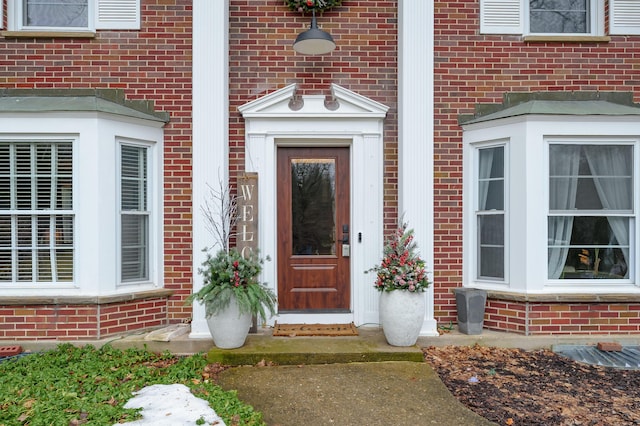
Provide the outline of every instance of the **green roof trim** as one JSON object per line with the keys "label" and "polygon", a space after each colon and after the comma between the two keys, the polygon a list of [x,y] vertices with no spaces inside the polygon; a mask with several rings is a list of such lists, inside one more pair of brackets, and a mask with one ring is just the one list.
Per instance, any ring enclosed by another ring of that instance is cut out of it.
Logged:
{"label": "green roof trim", "polygon": [[153,101],[134,100],[126,100],[123,91],[118,89],[0,89],[0,113],[31,112],[39,113],[52,112],[100,112],[140,119],[166,123],[169,122],[169,113],[154,110]]}
{"label": "green roof trim", "polygon": [[505,95],[502,104],[482,104],[476,105],[476,113],[472,115],[460,115],[458,121],[462,125],[484,122],[506,118],[527,115],[557,115],[590,116],[598,115],[603,116],[640,116],[640,104],[633,103],[633,93],[609,92],[536,92],[534,93],[510,93]]}

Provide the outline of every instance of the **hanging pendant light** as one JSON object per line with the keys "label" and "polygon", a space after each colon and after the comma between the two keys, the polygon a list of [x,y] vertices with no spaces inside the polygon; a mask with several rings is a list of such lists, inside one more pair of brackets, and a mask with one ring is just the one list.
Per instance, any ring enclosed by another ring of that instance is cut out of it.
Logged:
{"label": "hanging pendant light", "polygon": [[318,28],[315,13],[315,9],[312,9],[312,16],[311,27],[307,30],[299,34],[293,45],[294,50],[299,53],[307,55],[321,55],[329,53],[335,49],[336,45],[332,37],[329,33]]}

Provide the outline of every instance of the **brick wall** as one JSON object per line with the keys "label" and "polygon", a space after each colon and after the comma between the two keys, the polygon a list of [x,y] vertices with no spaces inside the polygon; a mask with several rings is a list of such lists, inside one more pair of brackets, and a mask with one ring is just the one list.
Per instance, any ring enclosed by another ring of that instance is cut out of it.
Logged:
{"label": "brick wall", "polygon": [[144,328],[157,327],[166,324],[167,316],[167,300],[162,298],[100,305],[95,304],[77,305],[68,304],[54,305],[29,305],[7,306],[0,308],[0,340],[90,340],[103,338]]}
{"label": "brick wall", "polygon": [[[635,92],[635,102],[640,101],[640,80],[638,70],[640,36],[612,36],[610,42],[523,42],[520,36],[479,34],[479,0],[459,0],[452,2],[435,2],[435,145],[434,149],[435,171],[435,316],[441,322],[456,321],[455,301],[451,289],[462,285],[462,129],[457,123],[458,114],[473,114],[474,105],[480,103],[501,103],[503,94],[509,92],[544,91],[614,91]],[[490,319],[489,323],[498,328],[512,330],[522,327],[522,306],[491,300],[490,307],[494,311],[515,312],[499,316],[505,319]],[[567,332],[571,328],[563,324],[569,316],[558,314],[557,318],[546,316],[535,325],[539,332]],[[603,321],[609,321],[602,311],[595,310],[593,305],[574,305],[589,309]],[[598,329],[603,332],[610,326],[615,332],[623,330],[622,326],[597,324]],[[553,311],[558,307],[552,304],[544,304],[535,309],[546,307]],[[624,329],[638,331],[637,323]],[[587,331],[586,326],[580,326],[575,332]],[[610,305],[612,309],[625,305]]]}
{"label": "brick wall", "polygon": [[543,334],[635,334],[640,333],[640,303],[556,303],[534,302],[516,302],[501,300],[488,300],[485,316],[485,327],[491,329],[515,332],[528,335]]}
{"label": "brick wall", "polygon": [[397,1],[343,1],[344,5],[317,16],[319,27],[331,34],[338,46],[332,53],[321,56],[306,56],[297,53],[291,48],[297,35],[309,27],[311,17],[289,10],[282,0],[230,0],[230,175],[234,176],[244,170],[244,122],[237,110],[238,106],[293,83],[298,84],[300,94],[329,94],[330,84],[335,83],[391,107],[385,121],[384,135],[385,139],[385,223],[388,230],[397,224]]}
{"label": "brick wall", "polygon": [[[191,316],[191,308],[182,302],[192,289],[191,186],[191,116],[192,2],[188,0],[143,0],[141,5],[142,29],[127,31],[98,31],[94,39],[84,38],[0,38],[0,88],[103,88],[122,89],[127,99],[153,100],[156,110],[170,112],[170,121],[165,127],[164,155],[165,163],[164,190],[165,288],[174,290],[167,307],[162,307],[166,321],[178,322]],[[78,329],[65,330],[63,321],[55,323],[64,336],[72,338],[76,335],[86,337],[98,331],[83,329],[92,322],[98,323],[95,312],[90,320],[78,319]],[[21,314],[35,313],[33,320],[51,327],[51,323],[41,320],[55,314],[42,313],[39,308],[30,308]],[[109,333],[134,327],[124,323],[131,320],[119,320],[99,331]],[[144,315],[139,315],[137,327],[158,323]],[[19,321],[10,333],[18,334]],[[129,309],[125,303],[116,309]],[[32,328],[25,323],[25,333]],[[47,336],[53,336],[53,332],[47,331]],[[108,317],[99,320],[109,322]]]}

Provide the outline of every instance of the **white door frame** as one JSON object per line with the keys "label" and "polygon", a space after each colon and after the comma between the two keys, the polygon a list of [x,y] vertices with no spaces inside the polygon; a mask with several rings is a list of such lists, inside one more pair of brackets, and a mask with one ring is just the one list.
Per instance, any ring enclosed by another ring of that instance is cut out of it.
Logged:
{"label": "white door frame", "polygon": [[245,171],[258,173],[259,203],[258,213],[260,253],[273,259],[264,265],[262,280],[277,292],[277,211],[276,151],[279,146],[319,147],[324,146],[350,146],[351,218],[351,314],[283,314],[271,319],[269,323],[316,323],[353,322],[358,326],[367,324],[378,325],[378,295],[373,286],[373,277],[364,272],[380,260],[383,242],[383,123],[388,107],[334,84],[328,96],[319,95],[297,96],[295,83],[244,105],[239,108],[245,120],[246,137],[245,154]]}

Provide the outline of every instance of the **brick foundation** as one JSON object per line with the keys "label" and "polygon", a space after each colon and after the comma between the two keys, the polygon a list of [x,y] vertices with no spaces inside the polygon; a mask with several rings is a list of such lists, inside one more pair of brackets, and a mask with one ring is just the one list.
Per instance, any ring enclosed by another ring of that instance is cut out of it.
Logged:
{"label": "brick foundation", "polygon": [[84,303],[79,301],[49,303],[35,301],[21,304],[0,304],[0,340],[59,340],[63,341],[82,340],[96,340],[134,331],[163,326],[169,324],[168,303],[170,292],[158,291],[158,295],[130,295],[121,295],[111,298],[98,298],[94,301]]}
{"label": "brick foundation", "polygon": [[488,329],[518,333],[526,335],[569,335],[614,334],[618,335],[635,334],[640,333],[640,303],[594,302],[555,302],[517,301],[494,299],[488,299],[485,311],[484,327]]}

